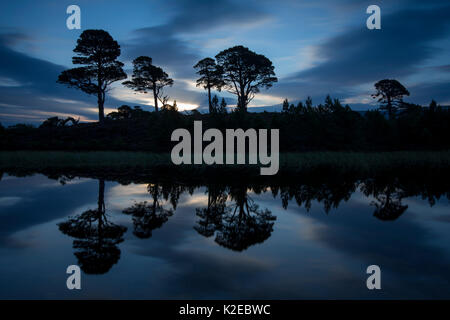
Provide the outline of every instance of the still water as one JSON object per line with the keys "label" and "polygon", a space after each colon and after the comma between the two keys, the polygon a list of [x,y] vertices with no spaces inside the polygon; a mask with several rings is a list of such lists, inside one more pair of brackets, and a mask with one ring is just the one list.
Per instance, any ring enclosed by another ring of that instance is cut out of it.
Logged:
{"label": "still water", "polygon": [[[333,186],[300,184],[291,186],[207,185],[191,186],[184,184],[154,182],[121,184],[112,180],[86,178],[50,179],[40,174],[22,177],[3,175],[0,184],[0,298],[50,298],[73,299],[87,298],[166,299],[218,299],[263,298],[274,299],[361,298],[368,299],[391,298],[450,298],[450,216],[448,192],[431,188],[411,187],[373,181],[354,181]],[[74,264],[82,267],[81,290],[67,290],[66,285],[66,267]],[[381,290],[368,290],[366,286],[366,267],[374,264],[381,267]]]}

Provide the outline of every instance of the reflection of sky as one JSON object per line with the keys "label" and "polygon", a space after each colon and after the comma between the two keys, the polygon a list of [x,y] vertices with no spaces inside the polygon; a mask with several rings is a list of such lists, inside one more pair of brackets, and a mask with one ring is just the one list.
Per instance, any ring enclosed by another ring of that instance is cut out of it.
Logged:
{"label": "reflection of sky", "polygon": [[[137,201],[151,201],[146,185],[122,185],[107,181],[105,191],[106,210],[110,220],[129,228],[120,246],[121,258],[106,275],[82,275],[82,291],[76,292],[65,289],[65,267],[78,263],[72,249],[72,239],[59,231],[56,224],[87,209],[96,207],[98,184],[97,180],[81,179],[63,186],[40,175],[30,177],[5,179],[0,182],[0,198],[20,198],[19,202],[11,202],[6,206],[0,206],[0,216],[3,220],[0,229],[0,298],[258,298],[440,298],[449,297],[449,246],[448,223],[442,218],[447,212],[449,200],[441,200],[432,208],[420,198],[404,199],[409,209],[395,222],[383,222],[373,217],[374,209],[361,193],[356,192],[349,201],[326,214],[321,204],[314,202],[309,212],[290,201],[287,211],[283,209],[279,198],[274,198],[270,192],[250,195],[262,209],[267,208],[277,217],[271,237],[261,244],[254,245],[242,252],[235,252],[220,246],[214,242],[214,237],[206,238],[197,233],[193,227],[198,219],[194,209],[207,205],[206,188],[197,189],[192,196],[185,192],[181,196],[175,213],[161,228],[153,230],[153,236],[148,239],[138,239],[132,234],[133,226],[130,217],[120,212]],[[382,272],[382,292],[375,292],[365,289],[365,268],[372,263],[380,265]],[[165,208],[170,208],[170,203],[162,201]]]}

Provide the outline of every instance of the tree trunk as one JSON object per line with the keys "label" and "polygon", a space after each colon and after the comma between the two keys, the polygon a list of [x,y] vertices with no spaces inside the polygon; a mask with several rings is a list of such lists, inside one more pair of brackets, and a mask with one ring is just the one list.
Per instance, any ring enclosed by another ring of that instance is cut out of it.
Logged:
{"label": "tree trunk", "polygon": [[104,123],[104,100],[103,95],[100,91],[98,94],[98,103],[99,119],[99,123],[102,124]]}
{"label": "tree trunk", "polygon": [[99,183],[98,200],[98,211],[104,213],[105,209],[104,194],[105,187],[105,183],[104,179],[99,179]]}
{"label": "tree trunk", "polygon": [[208,87],[208,94],[209,110],[210,115],[212,112],[212,107],[211,96],[211,92],[209,84]]}
{"label": "tree trunk", "polygon": [[154,82],[153,86],[153,90],[154,102],[155,112],[158,112],[158,103],[157,98],[156,85]]}
{"label": "tree trunk", "polygon": [[388,113],[389,119],[392,119],[393,115],[392,104],[391,99],[388,95],[387,100],[388,100],[387,103]]}
{"label": "tree trunk", "polygon": [[97,64],[98,71],[97,72],[97,88],[98,92],[97,93],[98,101],[99,117],[99,121],[100,125],[104,125],[104,102],[105,98],[104,96],[105,94],[103,90],[102,91],[103,85],[103,80],[101,75],[102,73],[102,66],[100,61],[98,61]]}
{"label": "tree trunk", "polygon": [[240,92],[241,90],[240,97],[240,107],[241,111],[246,112],[247,110],[245,94],[245,89],[243,85],[241,85]]}

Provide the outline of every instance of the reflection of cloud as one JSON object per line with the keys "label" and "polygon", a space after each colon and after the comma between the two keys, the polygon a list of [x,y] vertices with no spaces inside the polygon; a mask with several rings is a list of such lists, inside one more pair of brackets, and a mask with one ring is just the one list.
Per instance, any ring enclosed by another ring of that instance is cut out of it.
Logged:
{"label": "reflection of cloud", "polygon": [[119,184],[112,187],[111,187],[107,190],[108,194],[108,196],[113,198],[118,197],[122,197],[143,196],[148,196],[148,192],[147,189],[148,184],[135,184],[121,185]]}
{"label": "reflection of cloud", "polygon": [[[243,283],[252,283],[275,267],[275,262],[265,257],[261,257],[248,254],[237,254],[227,249],[221,248],[210,238],[205,238],[195,233],[193,226],[197,218],[194,213],[199,201],[191,201],[182,197],[175,215],[168,220],[163,229],[153,234],[151,241],[135,240],[126,240],[136,254],[159,261],[157,265],[163,265],[163,268],[158,268],[158,280],[164,279],[160,288],[154,293],[154,297],[163,298],[183,298],[194,297],[198,298],[231,297],[245,297],[257,292],[257,288],[242,291]],[[198,200],[205,198],[203,188],[198,190],[191,196]],[[266,294],[259,292],[260,296]]]}
{"label": "reflection of cloud", "polygon": [[[152,202],[154,200],[148,190],[149,184],[136,184],[132,183],[132,184],[123,185],[119,184],[110,186],[106,189],[107,194],[107,198],[110,199],[107,205],[108,209],[115,209],[121,211],[124,209],[133,205],[133,203],[144,201]],[[159,199],[159,203],[163,206],[170,205],[170,200]]]}
{"label": "reflection of cloud", "polygon": [[450,215],[441,215],[435,218],[435,220],[439,222],[441,222],[450,223]]}
{"label": "reflection of cloud", "polygon": [[6,206],[10,206],[14,205],[22,200],[22,198],[20,197],[8,196],[10,197],[0,197],[0,206],[4,207]]}
{"label": "reflection of cloud", "polygon": [[[271,269],[272,266],[264,260],[254,259],[238,256],[230,257],[192,250],[174,250],[170,247],[164,255],[164,258],[181,271],[173,277],[169,279],[170,283],[166,287],[166,291],[161,293],[164,295],[177,296],[182,297],[187,295],[198,297],[215,297],[219,295],[241,297],[249,296],[249,292],[242,292],[242,284]],[[170,286],[176,290],[167,290]],[[256,288],[248,290],[256,292]]]}
{"label": "reflection of cloud", "polygon": [[447,207],[443,205],[443,206],[438,205],[431,208],[429,203],[423,199],[419,197],[415,197],[413,198],[408,198],[401,202],[408,206],[408,214],[414,214],[426,218],[432,218],[438,215],[444,215],[450,212]]}
{"label": "reflection of cloud", "polygon": [[182,203],[180,203],[180,205],[193,206],[200,206],[207,205],[208,201],[208,195],[206,194],[197,193],[187,198],[184,199],[186,200]]}
{"label": "reflection of cloud", "polygon": [[97,181],[84,178],[83,183],[78,183],[68,184],[63,187],[57,181],[38,175],[29,177],[17,179],[2,180],[0,184],[0,193],[5,197],[19,197],[22,199],[26,197],[27,201],[18,201],[8,207],[1,213],[2,221],[0,225],[0,246],[4,245],[7,238],[12,234],[38,224],[41,224],[70,215],[73,209],[82,205],[88,202],[96,203],[97,191]]}
{"label": "reflection of cloud", "polygon": [[423,292],[427,292],[427,298],[442,295],[443,288],[435,285],[438,283],[444,283],[447,279],[450,262],[446,257],[445,252],[439,248],[430,244],[430,239],[435,237],[429,230],[412,219],[402,219],[395,221],[395,223],[376,220],[372,215],[372,207],[351,204],[340,206],[338,216],[324,215],[311,209],[310,216],[322,223],[312,229],[313,240],[324,244],[333,249],[337,252],[358,260],[364,265],[376,264],[380,266],[385,278],[389,283],[390,295],[405,298],[409,296],[423,296]]}

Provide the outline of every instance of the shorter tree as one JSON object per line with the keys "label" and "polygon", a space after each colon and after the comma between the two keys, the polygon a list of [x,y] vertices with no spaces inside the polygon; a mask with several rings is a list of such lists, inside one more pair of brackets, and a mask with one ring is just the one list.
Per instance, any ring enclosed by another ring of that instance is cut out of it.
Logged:
{"label": "shorter tree", "polygon": [[222,98],[220,104],[219,103],[219,99],[216,94],[212,99],[212,108],[210,112],[212,114],[227,114],[227,109],[226,111],[227,104],[224,98]]}
{"label": "shorter tree", "polygon": [[224,98],[222,98],[218,111],[219,114],[227,114],[227,104]]}
{"label": "shorter tree", "polygon": [[174,100],[173,104],[170,104],[166,102],[162,107],[162,109],[167,111],[174,112],[178,112],[178,108],[176,100]]}
{"label": "shorter tree", "polygon": [[48,128],[65,127],[69,122],[73,126],[75,126],[79,124],[79,118],[77,119],[72,118],[74,117],[68,117],[65,119],[60,118],[56,116],[55,117],[51,117],[45,120],[39,127],[40,128]]}
{"label": "shorter tree", "polygon": [[209,111],[210,114],[217,113],[218,113],[219,107],[219,100],[217,96],[218,95],[214,95],[214,97],[212,99]]}
{"label": "shorter tree", "polygon": [[432,113],[436,112],[438,110],[438,106],[436,101],[433,98],[429,106],[429,111]]}
{"label": "shorter tree", "polygon": [[107,118],[113,120],[118,120],[135,119],[133,120],[141,119],[144,117],[147,112],[143,110],[140,106],[134,106],[134,108],[129,107],[131,106],[125,105],[121,105],[117,110],[112,112],[107,115]]}
{"label": "shorter tree", "polygon": [[409,96],[409,92],[399,81],[392,79],[385,79],[378,81],[375,85],[376,93],[372,95],[373,99],[378,98],[378,102],[381,102],[382,104],[380,108],[382,110],[387,110],[390,119],[392,119],[394,115],[398,108],[402,106],[403,100],[403,96]]}
{"label": "shorter tree", "polygon": [[133,71],[132,80],[123,82],[123,85],[141,93],[147,93],[150,89],[153,93],[155,111],[158,112],[158,99],[163,105],[167,104],[168,97],[164,95],[163,88],[167,86],[172,86],[174,82],[163,69],[152,64],[152,58],[145,56],[140,56],[133,61]]}
{"label": "shorter tree", "polygon": [[289,109],[290,105],[288,100],[287,98],[283,101],[282,108],[282,112],[287,113],[289,112]]}
{"label": "shorter tree", "polygon": [[208,95],[209,111],[211,113],[213,112],[212,107],[211,93],[211,89],[216,88],[219,92],[223,84],[222,78],[222,74],[220,68],[216,64],[215,60],[211,58],[206,58],[199,61],[194,67],[197,71],[197,72],[201,77],[197,81],[197,87],[201,86],[208,91]]}

